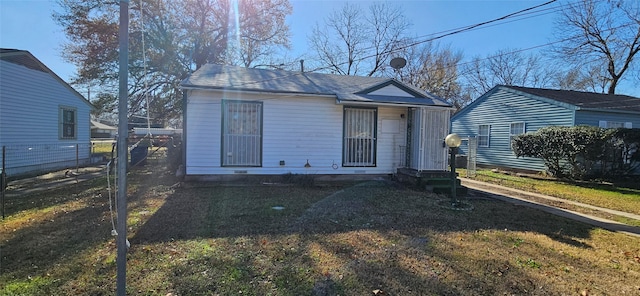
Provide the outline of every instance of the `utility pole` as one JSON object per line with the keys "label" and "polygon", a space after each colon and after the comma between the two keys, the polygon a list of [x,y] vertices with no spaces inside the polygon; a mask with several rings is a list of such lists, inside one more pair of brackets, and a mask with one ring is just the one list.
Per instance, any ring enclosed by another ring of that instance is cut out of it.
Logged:
{"label": "utility pole", "polygon": [[126,296],[126,286],[127,240],[127,176],[128,144],[128,36],[128,25],[129,21],[128,8],[129,0],[120,0],[119,42],[119,91],[118,120],[117,157],[117,168],[118,176],[117,183],[118,187],[117,206],[117,234],[116,238],[117,252],[117,296]]}

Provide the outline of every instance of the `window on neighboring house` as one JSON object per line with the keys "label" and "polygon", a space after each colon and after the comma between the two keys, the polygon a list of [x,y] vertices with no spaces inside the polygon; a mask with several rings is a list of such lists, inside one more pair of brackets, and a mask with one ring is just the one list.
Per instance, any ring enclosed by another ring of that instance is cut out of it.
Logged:
{"label": "window on neighboring house", "polygon": [[248,166],[257,167],[262,165],[262,113],[263,107],[262,102],[240,101],[223,101],[222,106],[222,166]]}
{"label": "window on neighboring house", "polygon": [[377,121],[377,109],[373,108],[368,108],[344,107],[343,140],[343,166],[361,167],[376,166]]}
{"label": "window on neighboring house", "polygon": [[478,142],[478,147],[489,147],[490,129],[490,125],[479,125],[478,128],[478,136],[477,134]]}
{"label": "window on neighboring house", "polygon": [[513,140],[514,137],[525,133],[525,124],[524,122],[520,122],[518,123],[511,123],[510,128],[510,139],[509,144],[511,149],[511,144]]}
{"label": "window on neighboring house", "polygon": [[605,121],[601,120],[600,122],[599,120],[599,127],[604,128],[632,128],[632,122],[621,122],[609,121]]}
{"label": "window on neighboring house", "polygon": [[59,133],[61,139],[76,139],[77,121],[77,109],[70,107],[60,107],[59,117],[60,117]]}

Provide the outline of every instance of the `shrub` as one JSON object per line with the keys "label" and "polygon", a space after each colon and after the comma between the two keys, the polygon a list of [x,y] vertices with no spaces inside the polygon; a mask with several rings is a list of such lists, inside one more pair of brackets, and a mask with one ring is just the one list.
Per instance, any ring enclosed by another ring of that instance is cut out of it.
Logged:
{"label": "shrub", "polygon": [[580,179],[586,176],[618,176],[631,173],[637,166],[640,155],[637,153],[640,141],[640,131],[631,129],[606,129],[590,126],[563,127],[559,126],[543,127],[535,132],[516,136],[512,143],[512,148],[517,157],[527,156],[543,159],[549,173],[560,178]]}

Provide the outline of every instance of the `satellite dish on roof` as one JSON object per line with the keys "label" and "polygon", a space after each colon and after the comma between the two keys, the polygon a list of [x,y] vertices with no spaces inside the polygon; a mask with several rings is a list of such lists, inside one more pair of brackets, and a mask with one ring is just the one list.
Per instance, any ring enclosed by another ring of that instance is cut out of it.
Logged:
{"label": "satellite dish on roof", "polygon": [[397,70],[401,69],[402,68],[406,65],[406,61],[404,58],[400,57],[396,57],[392,59],[391,58],[390,65],[391,67]]}

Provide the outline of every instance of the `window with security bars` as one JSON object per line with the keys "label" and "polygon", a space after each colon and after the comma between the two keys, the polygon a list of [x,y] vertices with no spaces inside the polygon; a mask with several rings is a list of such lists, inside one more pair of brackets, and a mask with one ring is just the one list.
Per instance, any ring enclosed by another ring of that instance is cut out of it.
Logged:
{"label": "window with security bars", "polygon": [[252,166],[254,167],[262,165],[262,112],[263,106],[261,102],[236,101],[223,101],[222,108],[223,113],[222,136],[222,166]]}
{"label": "window with security bars", "polygon": [[343,148],[343,166],[358,167],[368,167],[376,165],[376,157],[377,109],[373,108],[366,108],[344,107]]}
{"label": "window with security bars", "polygon": [[60,131],[59,131],[61,139],[76,139],[76,128],[77,122],[76,109],[74,108],[61,107],[60,110]]}

